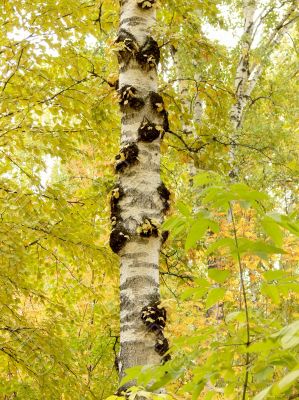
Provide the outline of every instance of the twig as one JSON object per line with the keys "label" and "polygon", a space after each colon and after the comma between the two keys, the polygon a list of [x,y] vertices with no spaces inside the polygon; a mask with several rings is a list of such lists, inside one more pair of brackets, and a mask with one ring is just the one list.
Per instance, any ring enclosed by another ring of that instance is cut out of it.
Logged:
{"label": "twig", "polygon": [[24,48],[22,48],[20,52],[20,53],[15,70],[14,70],[5,82],[3,87],[2,90],[2,94],[5,91],[6,87],[10,80],[11,80],[18,70],[20,65],[21,60],[24,50]]}
{"label": "twig", "polygon": [[[246,320],[246,332],[247,336],[246,347],[248,348],[250,344],[250,326],[248,308],[247,297],[243,273],[244,273],[241,261],[239,246],[237,235],[235,220],[231,203],[229,201],[229,206],[233,227],[234,238],[237,251],[240,279],[242,292],[243,296],[245,312]],[[248,385],[249,370],[248,368],[250,361],[249,353],[247,351],[246,356],[246,370],[243,388],[242,400],[246,400],[246,393]]]}

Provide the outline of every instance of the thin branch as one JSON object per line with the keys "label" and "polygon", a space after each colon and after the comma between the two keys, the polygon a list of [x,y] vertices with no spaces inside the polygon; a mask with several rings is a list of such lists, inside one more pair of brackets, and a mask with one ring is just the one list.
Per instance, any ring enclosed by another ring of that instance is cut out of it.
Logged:
{"label": "thin branch", "polygon": [[[189,146],[183,138],[178,134],[172,131],[167,132],[171,134],[180,140],[184,145],[186,150],[193,153],[197,153],[205,147],[211,143],[202,143],[199,147],[195,147]],[[195,143],[198,141],[196,140],[193,142]]]}
{"label": "thin branch", "polygon": [[[20,193],[20,192],[9,189],[8,188],[0,187],[0,190],[4,191],[9,194],[12,194],[26,196],[32,196],[37,194],[35,193]],[[77,204],[81,206],[84,206],[85,204],[83,201],[79,200],[64,200],[69,204]],[[39,194],[38,196],[49,199],[50,200],[60,201],[61,200],[57,197],[52,197],[48,195],[44,194]]]}
{"label": "thin branch", "polygon": [[[247,337],[246,346],[249,347],[250,343],[250,325],[248,308],[247,297],[244,279],[244,274],[243,267],[241,261],[239,246],[235,221],[233,210],[231,202],[229,202],[229,207],[233,228],[234,238],[237,251],[237,254],[239,270],[241,286],[243,296],[245,312],[246,320],[246,333]],[[246,394],[248,385],[249,369],[248,369],[250,361],[250,357],[248,351],[246,354],[246,370],[243,388],[242,400],[246,400]]]}
{"label": "thin branch", "polygon": [[177,273],[161,271],[160,274],[163,275],[173,276],[179,278],[183,280],[189,280],[194,281],[195,278],[193,276],[187,275],[177,274]]}
{"label": "thin branch", "polygon": [[11,80],[18,70],[20,65],[21,60],[24,50],[24,48],[22,48],[20,52],[20,53],[15,70],[14,70],[5,82],[3,87],[2,90],[2,94],[5,91],[6,87],[10,80]]}
{"label": "thin branch", "polygon": [[6,153],[2,150],[0,150],[1,153],[13,164],[19,169],[20,169],[20,171],[24,173],[29,179],[34,180],[34,177],[27,172],[16,162]]}
{"label": "thin branch", "polygon": [[215,137],[213,137],[213,141],[214,141],[225,146],[238,146],[248,148],[255,151],[260,152],[264,157],[268,159],[272,162],[273,161],[271,158],[271,157],[264,153],[264,150],[268,149],[268,147],[261,148],[257,148],[251,145],[240,143],[233,141],[228,142],[224,142]]}

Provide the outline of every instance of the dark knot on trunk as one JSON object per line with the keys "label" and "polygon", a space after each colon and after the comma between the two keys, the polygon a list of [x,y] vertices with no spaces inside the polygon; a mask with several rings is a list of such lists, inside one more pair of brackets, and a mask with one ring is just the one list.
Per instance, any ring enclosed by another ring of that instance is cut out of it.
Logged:
{"label": "dark knot on trunk", "polygon": [[118,254],[130,238],[129,233],[124,227],[121,223],[117,223],[117,224],[112,230],[110,236],[110,242],[109,240],[110,247],[114,253]]}
{"label": "dark knot on trunk", "polygon": [[147,142],[151,142],[160,137],[160,136],[164,131],[162,126],[151,123],[145,116],[140,126],[138,132],[138,138],[140,141]]}
{"label": "dark knot on trunk", "polygon": [[123,111],[125,107],[131,107],[132,109],[139,110],[143,107],[144,107],[145,103],[143,99],[137,95],[137,89],[130,85],[126,85],[118,89],[118,100],[121,108]]}
{"label": "dark knot on trunk", "polygon": [[149,9],[153,7],[156,2],[156,0],[137,0],[137,5],[141,8],[147,10],[145,9]]}
{"label": "dark knot on trunk", "polygon": [[156,68],[159,63],[160,59],[160,50],[158,44],[152,37],[148,37],[145,43],[144,44],[136,54],[136,59],[139,64],[143,69],[148,70],[153,69],[151,68]]}
{"label": "dark knot on trunk", "polygon": [[115,157],[116,161],[116,171],[123,171],[124,169],[130,165],[132,165],[137,162],[138,158],[139,149],[136,143],[131,143],[122,148],[119,154]]}

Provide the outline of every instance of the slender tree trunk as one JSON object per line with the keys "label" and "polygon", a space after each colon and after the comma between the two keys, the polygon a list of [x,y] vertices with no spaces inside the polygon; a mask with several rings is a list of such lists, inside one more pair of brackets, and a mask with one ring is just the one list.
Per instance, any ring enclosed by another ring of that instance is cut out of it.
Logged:
{"label": "slender tree trunk", "polygon": [[[235,165],[235,143],[237,139],[237,132],[241,127],[244,107],[246,106],[248,99],[247,86],[250,75],[250,51],[253,40],[254,28],[254,15],[256,8],[256,4],[255,0],[243,0],[244,26],[244,31],[242,41],[242,51],[236,73],[234,85],[235,85],[235,101],[230,112],[230,120],[232,129],[231,140],[232,144],[230,150],[230,163],[231,167],[230,172],[230,177],[233,179],[237,174],[237,168]],[[258,77],[256,79],[257,82]]]}
{"label": "slender tree trunk", "polygon": [[246,0],[243,2],[244,24],[243,43],[242,50],[242,54],[237,68],[235,80],[235,93],[236,101],[232,107],[230,116],[232,125],[235,130],[241,125],[242,114],[246,101],[246,85],[250,74],[249,65],[249,61],[250,51],[253,39],[254,25],[254,16],[256,5],[254,0]]}
{"label": "slender tree trunk", "polygon": [[[178,80],[178,91],[181,101],[182,106],[182,110],[185,114],[186,110],[190,116],[190,119],[186,122],[184,122],[182,117],[182,127],[183,133],[188,134],[192,134],[196,139],[196,125],[201,123],[203,109],[201,100],[199,96],[198,91],[191,100],[190,89],[190,84],[189,80],[184,77],[181,66],[180,59],[178,55],[177,50],[172,50],[172,55],[175,68],[176,76]],[[196,74],[195,81],[198,77]],[[194,85],[194,82],[191,83]]]}
{"label": "slender tree trunk", "polygon": [[163,334],[166,319],[165,310],[159,306],[159,256],[162,239],[159,232],[159,227],[163,220],[163,214],[168,209],[169,193],[161,181],[160,174],[160,145],[161,137],[168,128],[168,121],[162,97],[157,93],[157,67],[160,56],[158,44],[151,36],[151,29],[156,21],[156,10],[155,0],[121,0],[120,27],[116,44],[119,50],[118,55],[120,70],[118,92],[122,117],[120,153],[116,158],[116,170],[118,174],[118,183],[111,195],[111,208],[112,230],[110,238],[110,245],[113,251],[119,254],[121,261],[120,284],[120,354],[118,362],[120,379],[124,376],[126,369],[138,365],[155,365],[160,363],[164,353],[168,350],[168,343]]}
{"label": "slender tree trunk", "polygon": [[[198,91],[198,88],[196,88],[196,93],[191,96],[190,93],[190,80],[185,78],[186,76],[182,67],[183,62],[182,55],[173,45],[171,51],[174,67],[176,79],[178,80],[178,92],[181,102],[183,115],[187,111],[190,116],[189,120],[185,121],[183,117],[180,118],[182,123],[182,134],[191,136],[195,141],[201,140],[197,133],[197,126],[201,124],[202,120],[203,110],[203,104]],[[192,160],[189,164],[189,170],[191,177],[197,173],[198,163],[198,153],[191,153]],[[199,74],[195,74],[194,78],[195,80],[199,79]],[[190,182],[192,185],[192,178]],[[194,85],[194,82],[191,83]]]}

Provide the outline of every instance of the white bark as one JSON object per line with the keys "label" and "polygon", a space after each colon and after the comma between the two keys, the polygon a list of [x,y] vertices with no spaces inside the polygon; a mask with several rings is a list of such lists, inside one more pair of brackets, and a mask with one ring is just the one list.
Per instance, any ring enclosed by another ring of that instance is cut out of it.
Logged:
{"label": "white bark", "polygon": [[198,93],[197,93],[194,101],[193,112],[193,119],[194,123],[200,125],[202,121],[203,109],[203,105]]}
{"label": "white bark", "polygon": [[[156,7],[142,7],[142,2],[135,0],[121,0],[121,4],[119,36],[117,42],[122,46],[119,55],[120,74],[119,79],[119,94],[122,113],[121,144],[121,151],[116,164],[118,172],[118,183],[112,195],[111,206],[113,227],[110,240],[111,248],[121,257],[120,278],[120,342],[119,371],[120,379],[124,376],[126,369],[138,365],[146,365],[159,364],[166,349],[162,350],[157,349],[157,338],[164,338],[162,326],[151,328],[141,317],[143,309],[159,301],[159,259],[161,239],[158,229],[163,220],[163,214],[167,205],[169,195],[160,178],[160,153],[161,129],[168,115],[163,108],[163,101],[157,93],[157,64],[159,60],[159,50],[156,43],[150,37],[151,28],[156,20]],[[154,137],[144,139],[140,132],[147,123],[153,124],[146,133],[157,133]],[[152,44],[144,50],[148,43]],[[133,382],[125,386],[130,386]]]}
{"label": "white bark", "polygon": [[[183,107],[183,111],[187,110],[190,115],[190,119],[187,123],[183,123],[183,131],[187,133],[193,133],[195,130],[195,124],[200,124],[201,122],[203,110],[202,102],[198,92],[195,95],[191,102],[190,97],[190,81],[188,79],[184,79],[184,73],[182,73],[181,61],[177,50],[173,48],[172,54],[176,77],[178,80],[178,90],[180,97],[181,103]],[[199,76],[197,73],[194,78],[199,80]],[[192,86],[195,82],[191,82]],[[196,134],[194,133],[194,137]]]}
{"label": "white bark", "polygon": [[[203,107],[202,101],[198,92],[198,88],[196,86],[196,92],[192,100],[190,94],[190,80],[184,78],[184,74],[182,71],[182,61],[179,56],[179,52],[174,48],[172,50],[172,55],[174,66],[176,78],[178,81],[178,90],[182,107],[183,112],[187,111],[190,115],[190,119],[186,122],[181,117],[182,125],[182,129],[183,133],[194,136],[193,137],[194,142],[200,139],[197,133],[198,124],[199,126],[202,123]],[[198,157],[196,153],[192,154],[192,160],[189,164],[189,172],[192,177],[197,173]],[[195,74],[194,79],[199,81],[199,74]],[[191,85],[194,85],[195,82],[191,81]]]}
{"label": "white bark", "polygon": [[254,16],[256,5],[254,0],[244,0],[243,6],[244,18],[244,29],[242,49],[242,54],[237,68],[234,86],[235,86],[235,94],[236,100],[231,110],[230,117],[233,129],[236,130],[240,126],[242,117],[243,110],[246,104],[246,88],[249,76],[250,76],[249,66],[249,62],[250,50],[252,44],[254,28]]}

